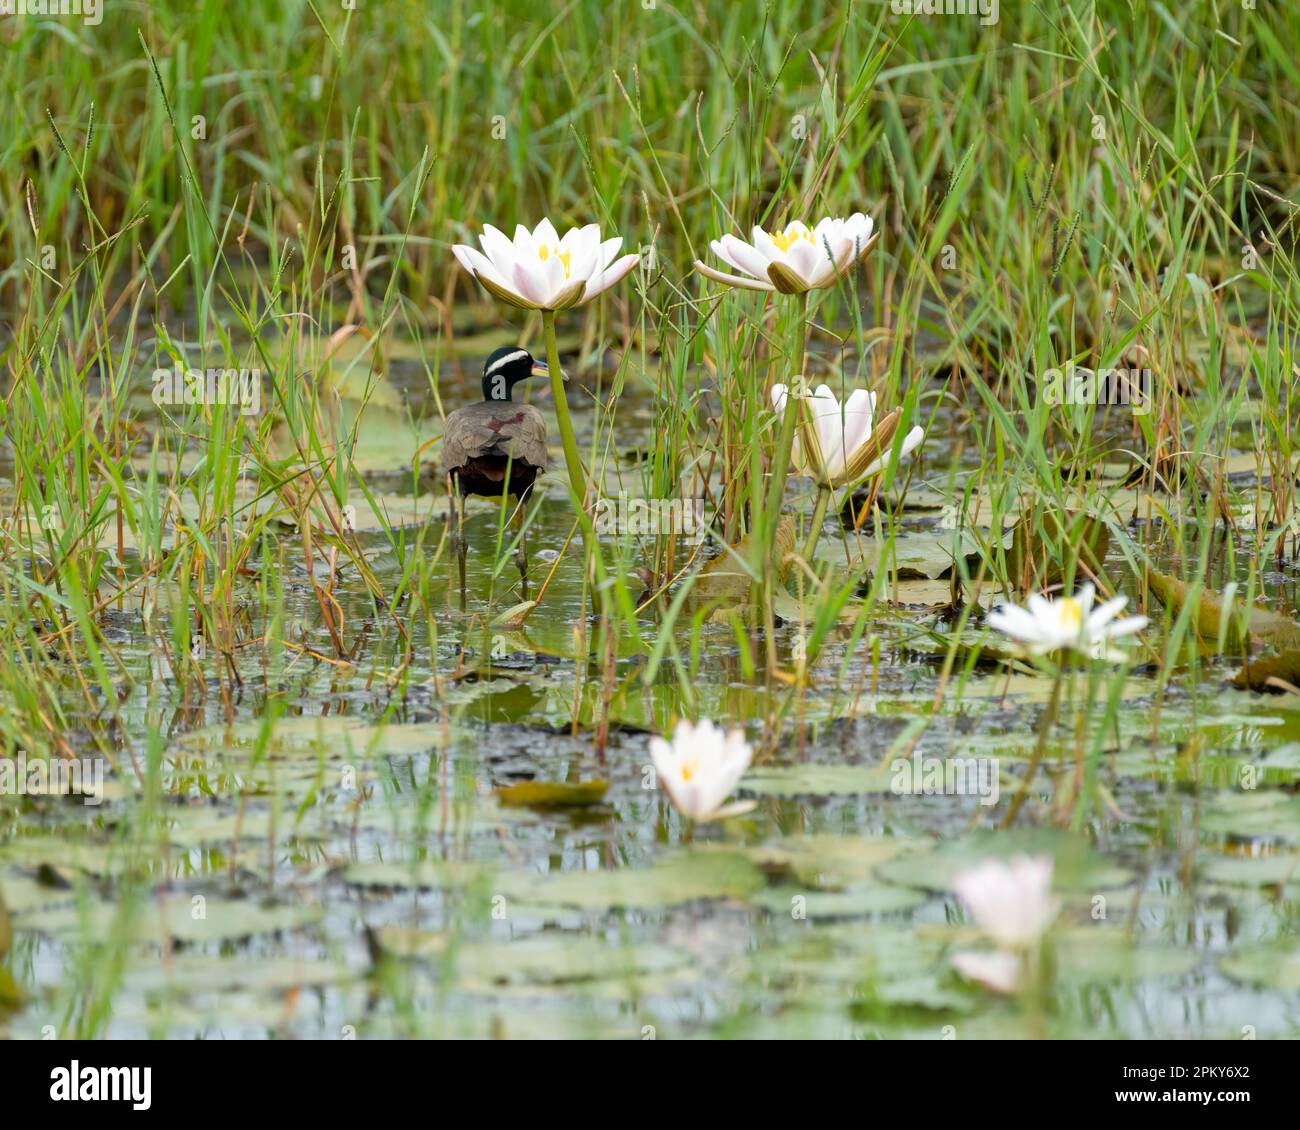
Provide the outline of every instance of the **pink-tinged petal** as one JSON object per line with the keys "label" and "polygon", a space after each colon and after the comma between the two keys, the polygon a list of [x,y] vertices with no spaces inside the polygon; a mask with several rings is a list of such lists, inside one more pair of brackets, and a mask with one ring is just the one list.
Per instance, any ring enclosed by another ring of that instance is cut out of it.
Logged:
{"label": "pink-tinged petal", "polygon": [[736,288],[760,291],[771,292],[776,289],[769,283],[750,278],[726,274],[715,269],[696,259],[694,267],[699,273],[712,280]]}
{"label": "pink-tinged petal", "polygon": [[1018,955],[1001,951],[985,953],[965,952],[953,955],[952,961],[954,966],[963,977],[995,992],[1006,994],[1015,992],[1020,980],[1022,962]]}
{"label": "pink-tinged petal", "polygon": [[584,302],[589,301],[623,279],[639,261],[640,257],[638,253],[629,253],[598,275],[593,277],[587,284],[583,298]]}
{"label": "pink-tinged petal", "polygon": [[[511,275],[512,288],[531,304],[543,309],[547,307],[550,296],[550,289],[542,270],[531,270],[517,263]],[[539,269],[544,264],[538,263]]]}
{"label": "pink-tinged petal", "polygon": [[570,229],[561,240],[559,249],[561,254],[567,253],[569,257],[568,277],[570,281],[587,280],[605,266],[605,261],[602,259],[598,225],[591,224],[581,228]]}
{"label": "pink-tinged petal", "polygon": [[623,237],[615,236],[599,244],[596,256],[596,261],[599,269],[607,269],[614,261],[623,244]]}
{"label": "pink-tinged petal", "polygon": [[721,240],[722,256],[730,265],[747,274],[760,279],[766,279],[767,260],[753,247],[732,235],[724,235]]}
{"label": "pink-tinged petal", "polygon": [[756,225],[751,231],[751,243],[755,250],[768,262],[777,261],[784,262],[784,255],[772,240],[765,230]]}
{"label": "pink-tinged petal", "polygon": [[541,264],[542,269],[541,274],[547,289],[547,305],[553,307],[563,292],[568,288],[570,281],[563,262],[557,254],[553,254]]}
{"label": "pink-tinged petal", "polygon": [[452,246],[452,251],[454,255],[463,268],[473,276],[475,272],[472,262],[469,258],[467,253],[474,250],[464,245],[456,244]]}
{"label": "pink-tinged petal", "polygon": [[806,284],[810,284],[817,273],[819,262],[824,256],[823,252],[810,243],[803,240],[797,240],[791,247],[786,256],[787,264]]}

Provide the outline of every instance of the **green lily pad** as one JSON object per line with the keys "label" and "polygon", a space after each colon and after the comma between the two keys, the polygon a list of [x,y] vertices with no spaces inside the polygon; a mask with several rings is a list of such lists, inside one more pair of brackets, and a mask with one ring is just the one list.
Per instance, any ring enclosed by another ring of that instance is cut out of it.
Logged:
{"label": "green lily pad", "polygon": [[265,906],[255,901],[210,897],[200,904],[184,896],[169,898],[161,908],[144,902],[124,921],[122,907],[98,903],[85,908],[71,907],[37,911],[14,917],[15,930],[26,932],[35,932],[57,937],[93,937],[99,940],[118,937],[122,930],[127,941],[160,942],[167,939],[194,944],[225,940],[231,940],[300,928],[319,919],[319,907]]}
{"label": "green lily pad", "polygon": [[893,775],[888,765],[868,766],[812,764],[765,767],[753,770],[746,774],[739,787],[742,792],[785,797],[850,795],[890,793]]}
{"label": "green lily pad", "polygon": [[1261,945],[1244,947],[1222,958],[1220,964],[1222,971],[1235,980],[1270,988],[1294,991],[1300,989],[1300,946]]}
{"label": "green lily pad", "polygon": [[759,893],[754,899],[755,904],[773,913],[792,916],[801,915],[811,920],[830,918],[848,918],[893,913],[912,909],[926,902],[929,898],[924,892],[897,886],[880,885],[838,892],[811,891],[793,887],[770,888]]}
{"label": "green lily pad", "polygon": [[462,947],[456,951],[455,964],[458,983],[469,989],[474,981],[495,984],[540,983],[568,983],[643,975],[657,975],[691,964],[691,955],[666,946],[648,945],[629,946],[623,945],[593,946],[588,938],[543,938],[507,943],[494,942]]}
{"label": "green lily pad", "polygon": [[1103,982],[1133,982],[1188,975],[1201,964],[1201,955],[1194,949],[1163,945],[1139,944],[1125,931],[1107,927],[1083,927],[1078,929],[1057,931],[1055,936],[1058,976],[1064,979]]}
{"label": "green lily pad", "polygon": [[1244,839],[1282,839],[1300,842],[1300,797],[1291,797],[1273,790],[1260,790],[1226,794],[1215,798],[1202,815],[1201,824],[1202,831],[1235,836]]}
{"label": "green lily pad", "polygon": [[1258,886],[1300,882],[1300,854],[1274,854],[1251,857],[1212,858],[1202,863],[1199,869],[1200,875],[1204,880],[1233,885]]}
{"label": "green lily pad", "polygon": [[699,900],[749,897],[767,885],[763,873],[742,855],[713,852],[684,853],[649,867],[611,870],[561,872],[550,875],[519,875],[499,876],[495,883],[501,894],[525,902],[539,902],[597,910],[613,908],[662,908]]}

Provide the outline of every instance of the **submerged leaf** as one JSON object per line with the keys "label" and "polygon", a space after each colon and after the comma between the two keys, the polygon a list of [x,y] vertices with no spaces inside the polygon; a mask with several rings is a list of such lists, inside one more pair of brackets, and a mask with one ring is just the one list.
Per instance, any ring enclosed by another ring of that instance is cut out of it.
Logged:
{"label": "submerged leaf", "polygon": [[[1208,643],[1217,643],[1221,629],[1225,632],[1224,646],[1233,651],[1240,651],[1247,642],[1241,634],[1242,602],[1224,599],[1224,595],[1204,587],[1194,592],[1192,586],[1177,578],[1148,569],[1147,581],[1150,588],[1165,606],[1177,614],[1187,605],[1192,604],[1191,621],[1199,638]],[[1285,650],[1300,647],[1300,626],[1288,617],[1268,608],[1252,605],[1247,609],[1246,630],[1255,641]]]}
{"label": "submerged leaf", "polygon": [[1279,693],[1296,693],[1289,689],[1300,685],[1300,649],[1290,649],[1277,655],[1249,661],[1231,681],[1236,686],[1246,689]]}
{"label": "submerged leaf", "polygon": [[608,780],[593,780],[584,782],[551,782],[527,781],[497,789],[496,794],[503,805],[543,808],[590,806],[600,802],[609,788]]}
{"label": "submerged leaf", "polygon": [[[738,544],[705,565],[695,577],[688,603],[693,610],[710,605],[726,610],[748,603],[753,580],[740,562],[749,560],[750,538],[746,537]],[[795,538],[793,517],[786,515],[781,519],[774,538],[773,556],[779,564],[779,575],[783,578],[788,572],[787,560],[794,551]]]}

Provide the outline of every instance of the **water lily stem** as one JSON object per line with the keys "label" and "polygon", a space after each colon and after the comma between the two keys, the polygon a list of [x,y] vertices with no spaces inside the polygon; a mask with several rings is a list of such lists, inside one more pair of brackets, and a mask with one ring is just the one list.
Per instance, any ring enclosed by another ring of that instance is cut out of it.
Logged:
{"label": "water lily stem", "polygon": [[804,559],[811,564],[813,557],[821,532],[827,508],[832,496],[832,489],[825,485],[819,485],[818,496],[811,522],[811,526],[803,552]]}
{"label": "water lily stem", "polygon": [[777,534],[797,419],[803,408],[802,400],[794,394],[802,389],[805,350],[807,295],[804,291],[793,304],[795,338],[791,374],[786,377],[787,397],[770,478],[768,495],[765,499],[762,525],[764,556],[761,572],[762,609],[768,666],[773,673],[778,669],[773,601],[779,579],[781,562],[777,560]]}
{"label": "water lily stem", "polygon": [[588,482],[579,454],[568,405],[565,384],[559,362],[559,353],[555,327],[555,311],[545,310],[542,315],[547,354],[547,364],[561,441],[567,468],[572,503],[578,514],[586,555],[589,559],[591,549],[589,523],[583,520]]}
{"label": "water lily stem", "polygon": [[1059,656],[1051,697],[1041,721],[1035,750],[1026,771],[1025,777],[1010,806],[1002,827],[1007,828],[1012,826],[1029,792],[1046,749],[1048,737],[1059,713],[1062,689],[1065,677],[1067,657]]}
{"label": "water lily stem", "polygon": [[[787,387],[786,402],[773,462],[767,499],[764,527],[769,546],[773,544],[785,491],[795,430],[799,415],[803,410],[802,399],[794,393],[802,391],[805,354],[807,291],[795,297],[794,303],[794,348],[792,352],[793,365],[785,383]],[[769,561],[769,566],[775,566],[775,562]]]}

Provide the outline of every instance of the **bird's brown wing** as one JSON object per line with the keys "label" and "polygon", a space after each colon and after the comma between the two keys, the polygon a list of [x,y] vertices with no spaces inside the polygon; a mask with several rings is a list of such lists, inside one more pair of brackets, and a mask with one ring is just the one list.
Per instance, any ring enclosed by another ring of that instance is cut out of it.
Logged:
{"label": "bird's brown wing", "polygon": [[444,472],[462,467],[471,459],[481,455],[498,444],[500,436],[491,426],[492,416],[482,411],[484,404],[473,404],[457,410],[447,417],[441,451],[441,465]]}
{"label": "bird's brown wing", "polygon": [[516,461],[524,461],[542,471],[546,470],[548,461],[546,425],[541,413],[532,405],[520,404],[519,409],[522,417],[517,424],[512,425],[508,448],[509,455]]}

